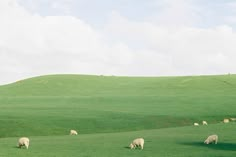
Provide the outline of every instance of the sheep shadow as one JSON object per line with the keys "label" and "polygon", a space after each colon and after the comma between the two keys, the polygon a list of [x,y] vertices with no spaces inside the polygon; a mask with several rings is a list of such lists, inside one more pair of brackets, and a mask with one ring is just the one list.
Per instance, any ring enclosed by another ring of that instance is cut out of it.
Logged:
{"label": "sheep shadow", "polygon": [[130,149],[130,147],[128,146],[123,147],[126,149]]}
{"label": "sheep shadow", "polygon": [[21,150],[22,149],[26,149],[26,150],[28,149],[24,146],[21,147],[17,146],[12,146],[12,148]]}
{"label": "sheep shadow", "polygon": [[202,142],[184,142],[179,144],[192,146],[199,147],[206,147],[210,149],[220,150],[235,151],[236,151],[236,143],[229,143],[221,142],[217,144],[205,144]]}
{"label": "sheep shadow", "polygon": [[[129,149],[131,150],[129,146],[126,146],[122,148]],[[138,147],[133,150],[143,150],[139,147]]]}

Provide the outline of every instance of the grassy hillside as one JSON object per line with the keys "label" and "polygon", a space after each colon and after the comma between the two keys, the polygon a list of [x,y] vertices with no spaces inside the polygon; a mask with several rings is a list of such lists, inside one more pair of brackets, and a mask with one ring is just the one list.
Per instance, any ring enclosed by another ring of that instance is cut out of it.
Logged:
{"label": "grassy hillside", "polygon": [[[189,156],[195,157],[200,156],[231,156],[235,153],[236,147],[236,138],[234,138],[235,123],[225,124],[219,122],[224,118],[236,117],[235,111],[236,109],[236,75],[208,76],[164,77],[129,77],[74,75],[52,75],[48,76],[42,76],[19,81],[8,85],[0,86],[0,156],[42,156],[101,156],[105,157],[126,156],[160,156],[172,157]],[[127,149],[127,145],[135,138],[140,136],[145,138],[145,147],[144,151]],[[31,145],[29,150],[24,150],[16,149],[15,145],[18,137],[29,136],[31,140]],[[207,146],[202,143],[209,134],[217,133],[220,137],[218,145],[211,145]],[[193,127],[193,122],[200,122],[205,119],[210,125],[205,126]],[[68,136],[70,129],[75,129],[79,131],[79,135],[74,137]],[[207,149],[208,154],[204,155]]]}
{"label": "grassy hillside", "polygon": [[226,93],[231,95],[235,94],[236,82],[236,75],[208,76],[197,76],[175,77],[132,77],[100,76],[78,75],[51,75],[45,76],[37,77],[19,81],[15,83],[3,86],[0,86],[0,90],[1,96],[68,96],[83,97],[90,96],[88,97],[95,96],[103,97],[112,96],[157,96],[184,96],[196,94],[199,95],[204,95],[209,92],[216,94],[221,95],[226,92]]}
{"label": "grassy hillside", "polygon": [[[72,75],[53,75],[51,76],[45,76],[28,79],[4,86],[0,86],[0,137],[18,136],[24,133],[30,135],[63,135],[71,128],[78,129],[82,133],[113,132],[128,131],[192,125],[193,121],[199,122],[204,119],[212,123],[217,123],[225,117],[233,117],[235,114],[236,89],[235,91],[236,79],[236,75],[214,76],[180,77],[161,77],[157,78],[133,77],[115,77]],[[9,129],[13,131],[8,132]]]}
{"label": "grassy hillside", "polygon": [[[24,149],[17,149],[15,145],[17,140],[15,137],[7,138],[0,138],[0,156],[9,157],[17,156],[22,157],[28,156],[35,157],[63,157],[67,156],[94,157],[142,157],[154,157],[158,156],[165,157],[197,157],[201,156],[214,157],[231,157],[235,156],[236,145],[235,128],[236,130],[235,124],[212,124],[214,125],[196,127],[192,126],[185,127],[169,128],[128,132],[92,134],[81,134],[77,136],[61,135],[63,136],[30,136],[30,146],[28,150]],[[144,150],[132,150],[128,149],[128,146],[133,139],[142,136],[145,140]],[[206,137],[213,133],[217,133],[219,137],[219,142],[217,145],[213,144],[208,145],[202,144]]]}

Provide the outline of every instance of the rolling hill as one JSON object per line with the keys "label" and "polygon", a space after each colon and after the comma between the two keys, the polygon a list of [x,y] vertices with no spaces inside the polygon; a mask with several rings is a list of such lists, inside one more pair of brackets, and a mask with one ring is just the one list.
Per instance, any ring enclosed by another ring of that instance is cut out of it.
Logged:
{"label": "rolling hill", "polygon": [[[69,130],[74,129],[79,130],[79,137],[73,138],[69,137],[69,141],[73,142],[76,139],[84,141],[83,148],[95,139],[99,139],[108,135],[110,140],[122,142],[126,139],[130,140],[136,137],[132,135],[144,135],[152,145],[158,147],[160,146],[151,139],[156,138],[164,142],[166,135],[168,143],[163,143],[162,149],[170,144],[178,149],[175,156],[182,156],[182,149],[188,147],[196,147],[203,148],[202,144],[194,142],[197,138],[204,141],[205,135],[202,137],[203,133],[210,134],[215,130],[221,134],[228,130],[229,134],[225,137],[226,143],[214,149],[220,149],[223,155],[228,143],[230,150],[235,148],[234,144],[229,141],[232,130],[236,127],[232,124],[225,127],[221,122],[223,118],[235,117],[236,103],[236,75],[200,76],[166,77],[128,77],[106,76],[74,75],[48,75],[21,80],[11,84],[0,86],[0,142],[7,143],[2,149],[7,145],[11,145],[12,140],[20,136],[28,136],[32,137],[45,145],[50,145],[51,139],[55,138],[63,140],[66,148],[73,149],[65,142],[68,138]],[[200,128],[197,130],[192,126],[193,122],[200,122],[205,119],[211,126],[207,128]],[[124,156],[123,151],[117,150],[114,145],[108,146],[119,155]],[[82,156],[96,155],[89,151],[89,152],[83,151]],[[156,150],[150,151],[145,156],[155,156]],[[111,151],[102,156],[116,156]],[[125,149],[127,156],[137,156],[137,154],[132,154]],[[61,151],[61,143],[53,144],[59,146],[55,151]],[[177,150],[171,149],[166,156],[172,156],[170,155]],[[199,156],[203,155],[204,151],[199,151],[203,154],[196,153],[191,156]],[[98,152],[103,151],[105,146],[97,150]],[[43,153],[38,156],[47,156],[48,154]],[[178,141],[182,138],[181,144],[172,140]],[[13,149],[13,156],[18,150]],[[77,152],[79,151],[72,151],[71,156]],[[56,156],[63,156],[61,152]],[[99,144],[95,141],[94,147]],[[163,150],[162,156],[166,155]],[[188,143],[188,139],[193,142]],[[9,151],[13,148],[5,149]],[[211,156],[215,156],[214,151]],[[22,152],[22,157],[26,154]],[[66,149],[64,154],[68,153]],[[84,142],[88,139],[88,143]],[[190,151],[185,155],[189,155]],[[74,150],[78,147],[73,147]]]}

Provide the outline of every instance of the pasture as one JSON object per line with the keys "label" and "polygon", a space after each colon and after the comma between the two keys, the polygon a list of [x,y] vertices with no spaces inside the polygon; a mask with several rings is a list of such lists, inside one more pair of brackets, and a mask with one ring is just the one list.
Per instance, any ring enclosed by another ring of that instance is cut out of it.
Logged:
{"label": "pasture", "polygon": [[[178,157],[187,156],[191,157],[204,156],[212,157],[219,156],[234,156],[236,153],[236,137],[234,136],[236,128],[235,123],[223,124],[222,121],[225,118],[236,117],[235,111],[236,109],[236,75],[206,76],[164,77],[127,77],[105,76],[73,75],[49,75],[22,80],[11,84],[0,86],[0,156],[6,157],[17,156],[30,156],[39,157],[53,156],[57,157],[72,156],[97,156],[108,157],[125,156],[129,157],[136,156],[147,156]],[[144,150],[131,150],[126,148],[135,137],[143,137],[145,140]],[[27,136],[31,139],[29,150],[16,148],[17,140],[21,136]],[[219,134],[219,144],[215,145],[204,145],[203,142],[209,134]],[[200,123],[205,119],[209,125],[207,126],[193,126],[194,121]],[[79,134],[76,136],[69,136],[69,129],[78,130]]]}

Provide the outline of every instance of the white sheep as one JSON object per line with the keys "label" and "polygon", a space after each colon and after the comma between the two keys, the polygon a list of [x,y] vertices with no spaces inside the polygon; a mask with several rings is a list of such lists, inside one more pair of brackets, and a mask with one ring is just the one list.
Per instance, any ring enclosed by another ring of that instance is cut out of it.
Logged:
{"label": "white sheep", "polygon": [[198,123],[194,123],[194,126],[199,126],[199,124]]}
{"label": "white sheep", "polygon": [[236,121],[236,118],[230,118],[231,121]]}
{"label": "white sheep", "polygon": [[18,146],[20,149],[23,145],[24,146],[28,149],[29,145],[29,138],[25,137],[21,137],[22,138],[19,138],[18,142]]}
{"label": "white sheep", "polygon": [[216,145],[218,141],[218,136],[214,134],[215,135],[211,135],[203,142],[206,144],[213,143],[213,141]]}
{"label": "white sheep", "polygon": [[70,135],[77,135],[78,134],[76,130],[70,130]]}
{"label": "white sheep", "polygon": [[202,121],[203,126],[204,125],[208,125],[206,121]]}
{"label": "white sheep", "polygon": [[136,147],[140,146],[142,150],[144,146],[144,139],[142,138],[136,138],[138,139],[134,139],[132,143],[130,145],[130,149],[133,149],[134,148],[135,150],[136,146],[138,146]]}
{"label": "white sheep", "polygon": [[225,123],[229,123],[229,119],[226,119],[226,118],[222,121]]}

